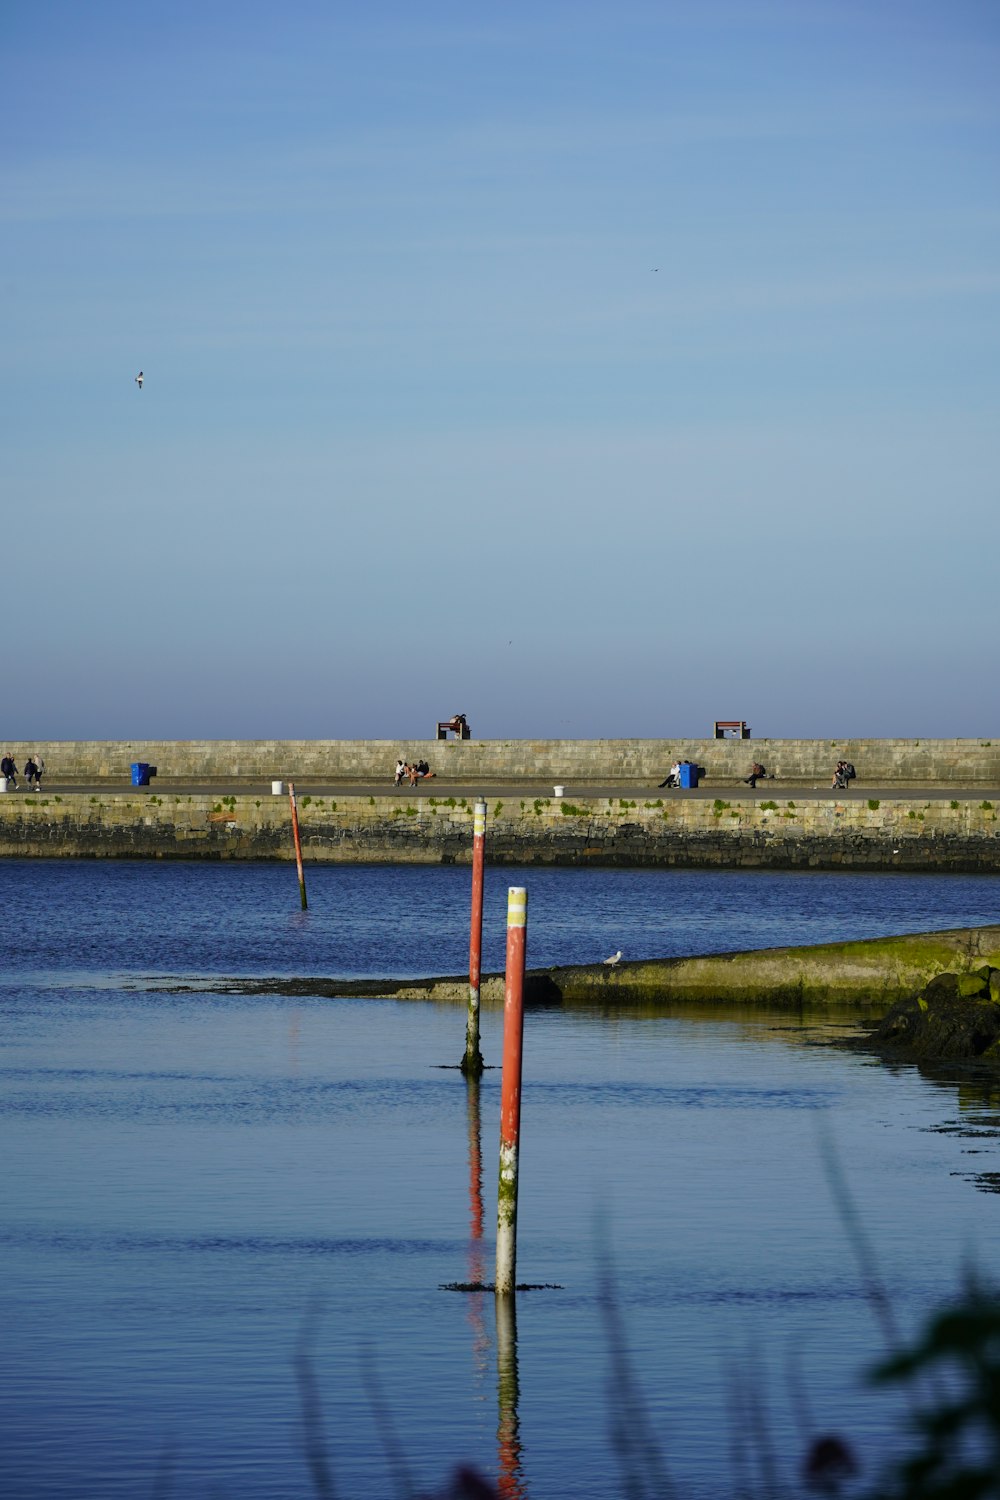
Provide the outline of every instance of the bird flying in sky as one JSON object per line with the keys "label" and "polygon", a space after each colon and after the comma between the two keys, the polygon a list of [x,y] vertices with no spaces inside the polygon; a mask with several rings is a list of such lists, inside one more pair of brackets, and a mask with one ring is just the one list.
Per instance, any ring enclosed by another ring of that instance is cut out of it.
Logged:
{"label": "bird flying in sky", "polygon": [[144,378],[143,371],[141,370],[135,378],[135,381],[141,391],[143,384]]}

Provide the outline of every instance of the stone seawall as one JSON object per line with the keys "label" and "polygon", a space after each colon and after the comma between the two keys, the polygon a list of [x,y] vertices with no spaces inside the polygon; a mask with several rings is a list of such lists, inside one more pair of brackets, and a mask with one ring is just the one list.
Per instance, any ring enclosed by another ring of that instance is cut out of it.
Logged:
{"label": "stone seawall", "polygon": [[[720,1007],[763,1005],[817,1015],[825,1011],[849,1014],[857,1019],[883,1016],[893,1004],[916,995],[933,977],[947,971],[967,974],[987,965],[1000,968],[1000,927],[982,927],[878,938],[841,943],[623,962],[612,969],[604,964],[529,970],[524,978],[526,1003],[607,1010],[642,1009],[661,1014],[678,1004]],[[338,997],[370,996],[466,1003],[469,977],[341,979],[323,978],[232,979],[224,982],[226,993],[268,993]],[[506,978],[500,973],[482,975],[481,1002],[484,1008],[502,1008]]]}
{"label": "stone seawall", "polygon": [[4,742],[20,767],[32,749],[42,753],[51,782],[129,781],[131,764],[140,760],[156,766],[160,786],[178,778],[214,783],[294,779],[297,783],[343,781],[382,781],[390,777],[397,754],[408,760],[427,759],[442,780],[493,782],[511,780],[559,783],[659,782],[674,760],[690,760],[703,767],[709,780],[722,786],[746,775],[753,760],[758,758],[780,782],[828,785],[835,761],[842,758],[854,762],[862,785],[946,784],[1000,788],[1000,739],[922,740],[849,738],[841,740],[734,740],[689,739],[394,741],[124,741]]}
{"label": "stone seawall", "polygon": [[[530,863],[803,868],[859,868],[973,872],[1000,870],[1000,824],[996,806],[987,799],[927,800],[915,797],[799,800],[785,796],[752,800],[650,797],[492,798],[488,802],[487,858],[493,863]],[[284,796],[172,794],[136,789],[111,793],[0,796],[0,856],[72,856],[291,859],[290,807]],[[407,797],[405,793],[383,796],[301,796],[298,803],[305,860],[356,862],[466,862],[470,856],[472,805],[468,798]]]}

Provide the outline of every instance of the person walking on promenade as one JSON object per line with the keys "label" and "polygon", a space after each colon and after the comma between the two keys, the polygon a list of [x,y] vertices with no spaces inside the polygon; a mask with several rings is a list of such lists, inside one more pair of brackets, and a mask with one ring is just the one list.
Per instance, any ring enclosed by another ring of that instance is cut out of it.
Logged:
{"label": "person walking on promenade", "polygon": [[33,758],[30,754],[24,765],[23,773],[29,790],[33,787],[34,781],[38,773],[38,768]]}
{"label": "person walking on promenade", "polygon": [[13,789],[17,791],[17,768],[9,751],[0,761],[0,773],[4,778],[8,785],[13,784]]}
{"label": "person walking on promenade", "polygon": [[32,758],[35,765],[35,789],[40,791],[41,787],[42,777],[45,769],[45,763],[42,755],[38,752],[34,752]]}
{"label": "person walking on promenade", "polygon": [[406,766],[402,758],[398,758],[396,763],[394,777],[394,785],[398,787],[406,774]]}

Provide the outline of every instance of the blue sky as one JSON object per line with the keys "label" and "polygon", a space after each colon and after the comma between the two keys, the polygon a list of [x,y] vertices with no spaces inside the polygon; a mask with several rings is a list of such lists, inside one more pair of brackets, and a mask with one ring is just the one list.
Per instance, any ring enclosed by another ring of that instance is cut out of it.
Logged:
{"label": "blue sky", "polygon": [[716,718],[747,718],[758,736],[998,736],[996,588],[1000,459],[1000,11],[993,0],[705,0],[428,4],[173,0],[170,6],[10,0],[0,15],[0,476],[6,513],[3,601],[7,627],[0,734],[12,738],[424,737],[437,719],[464,710],[477,737],[701,735]]}

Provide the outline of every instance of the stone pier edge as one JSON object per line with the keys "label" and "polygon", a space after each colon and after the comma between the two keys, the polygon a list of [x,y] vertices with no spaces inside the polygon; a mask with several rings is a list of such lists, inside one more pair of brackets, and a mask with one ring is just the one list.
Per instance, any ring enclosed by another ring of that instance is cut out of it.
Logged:
{"label": "stone pier edge", "polygon": [[[727,1009],[757,1005],[815,1017],[828,1012],[858,1020],[882,1016],[896,1001],[915,995],[934,975],[948,971],[966,973],[984,966],[1000,969],[1000,925],[815,945],[623,962],[614,967],[598,964],[527,970],[525,1000],[531,1006],[558,1006],[591,1010],[663,1012],[675,1004]],[[329,977],[213,981],[213,989],[246,994],[265,993],[335,999],[357,997],[464,1004],[468,993],[468,976],[444,976],[433,978],[338,979]],[[481,1003],[485,1008],[503,1008],[504,975],[491,973],[482,978]]]}
{"label": "stone pier edge", "polygon": [[[571,794],[563,798],[519,793],[515,786],[508,795],[488,797],[487,863],[534,864],[985,872],[1000,871],[1000,801],[965,790],[955,797],[930,799],[917,791],[879,797],[853,791],[842,799],[796,797],[794,789],[771,789],[755,798],[665,796],[659,792],[601,797]],[[188,792],[154,784],[148,788],[30,793],[24,790],[0,796],[0,857],[100,857],[286,860],[293,858],[288,798],[260,790],[255,794]],[[409,862],[466,864],[471,858],[473,796],[408,796],[406,787],[380,795],[300,795],[298,806],[305,863]]]}

